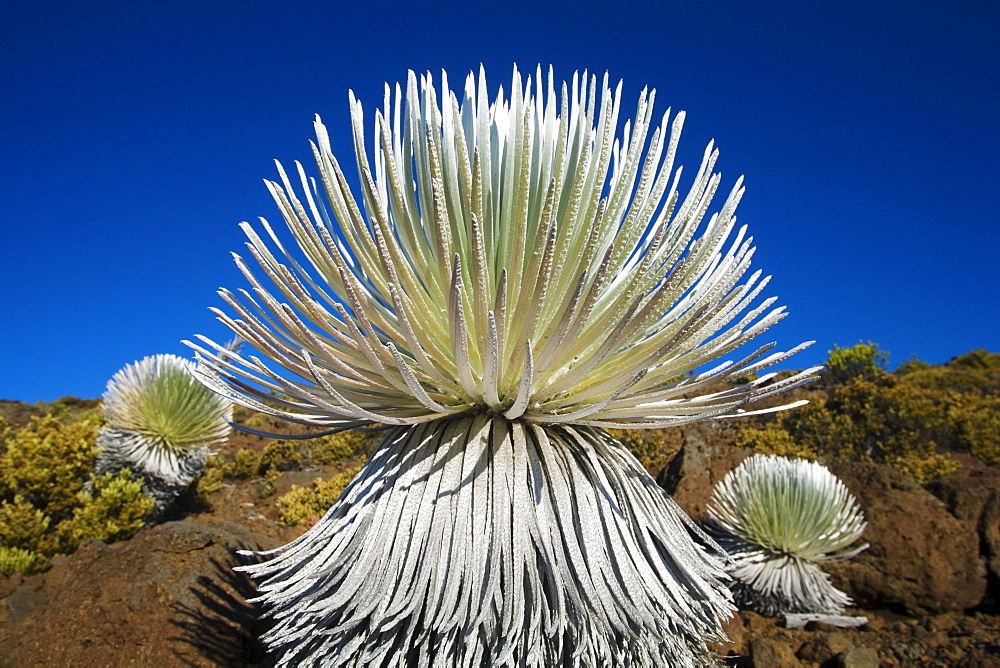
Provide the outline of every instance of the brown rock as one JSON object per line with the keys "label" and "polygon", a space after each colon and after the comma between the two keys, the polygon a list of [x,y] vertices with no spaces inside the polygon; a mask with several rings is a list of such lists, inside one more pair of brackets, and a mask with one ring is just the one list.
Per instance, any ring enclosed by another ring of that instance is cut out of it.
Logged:
{"label": "brown rock", "polygon": [[723,623],[723,630],[729,639],[729,643],[709,643],[709,650],[721,656],[740,656],[744,655],[748,652],[747,637],[747,631],[744,627],[743,622],[739,614],[734,614]]}
{"label": "brown rock", "polygon": [[978,535],[970,524],[956,519],[938,499],[903,475],[889,468],[873,464],[839,460],[829,463],[828,467],[857,497],[868,521],[868,527],[863,538],[871,544],[868,550],[848,561],[825,565],[824,570],[831,574],[832,583],[852,596],[859,607],[888,608],[914,615],[968,609],[980,604],[986,591],[985,573],[979,557]]}
{"label": "brown rock", "polygon": [[958,472],[941,478],[928,485],[928,490],[943,502],[950,512],[959,519],[968,522],[975,527],[979,535],[981,553],[986,563],[988,576],[988,589],[985,604],[992,608],[1000,608],[1000,471],[968,455],[954,455],[964,465]]}
{"label": "brown rock", "polygon": [[658,478],[658,482],[690,516],[699,519],[704,516],[708,501],[716,484],[721,481],[728,472],[735,468],[745,459],[753,454],[752,450],[731,445],[728,438],[719,436],[723,428],[715,423],[702,423],[684,429],[681,449]]}
{"label": "brown rock", "polygon": [[947,613],[945,614],[929,618],[927,621],[928,626],[931,630],[947,632],[955,628],[958,623],[958,613]]}
{"label": "brown rock", "polygon": [[806,662],[822,664],[853,647],[853,643],[842,633],[819,633],[806,641],[796,654],[799,659]]}
{"label": "brown rock", "polygon": [[256,535],[244,527],[230,522],[207,523],[170,522],[143,531],[129,541],[108,546],[96,540],[87,541],[72,556],[53,559],[53,567],[45,573],[26,578],[0,602],[7,619],[0,631],[0,653],[6,665],[123,666],[163,666],[255,665],[264,656],[256,639],[262,629],[255,609],[244,602],[254,591],[246,579],[232,571],[235,549],[258,549],[274,547],[278,541]]}
{"label": "brown rock", "polygon": [[877,615],[868,615],[868,623],[859,629],[866,632],[876,632],[881,631],[886,628],[887,622],[884,617]]}
{"label": "brown rock", "polygon": [[[808,621],[804,626],[805,630],[813,632],[821,632],[825,633],[838,632],[843,626],[816,620]],[[788,625],[786,618],[786,625]]]}
{"label": "brown rock", "polygon": [[987,564],[990,602],[995,612],[1000,610],[1000,491],[995,491],[985,507],[979,524],[979,528]]}
{"label": "brown rock", "polygon": [[776,667],[793,668],[801,664],[787,643],[775,638],[757,638],[751,642],[751,659],[753,668],[772,668]]}
{"label": "brown rock", "polygon": [[840,668],[879,668],[879,662],[877,653],[873,649],[858,647],[853,647],[841,653],[836,658],[836,665]]}
{"label": "brown rock", "polygon": [[959,519],[975,523],[979,521],[990,498],[1000,491],[1000,470],[989,466],[969,455],[957,454],[952,456],[961,463],[962,467],[958,472],[938,479],[928,484],[927,489],[944,503],[948,510]]}
{"label": "brown rock", "polygon": [[765,617],[753,611],[740,611],[739,614],[743,621],[745,627],[750,630],[756,632],[776,626],[778,622],[778,618]]}

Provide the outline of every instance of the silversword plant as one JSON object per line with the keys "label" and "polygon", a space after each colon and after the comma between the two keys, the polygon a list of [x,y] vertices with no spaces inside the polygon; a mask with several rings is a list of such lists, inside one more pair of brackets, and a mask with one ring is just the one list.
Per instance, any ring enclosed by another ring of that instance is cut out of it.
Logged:
{"label": "silversword plant", "polygon": [[653,116],[653,92],[642,91],[634,117],[619,131],[621,93],[585,73],[557,88],[551,72],[524,81],[515,68],[509,96],[488,97],[485,73],[470,74],[457,95],[442,74],[440,95],[429,74],[387,90],[368,144],[360,102],[349,96],[361,195],[356,199],[319,118],[312,150],[320,178],[309,178],[301,165],[268,185],[295,243],[289,245],[267,221],[243,225],[250,259],[235,258],[252,289],[219,293],[232,311],[215,314],[264,357],[225,354],[223,347],[202,336],[194,347],[204,361],[198,374],[205,384],[245,406],[326,432],[377,424],[389,429],[380,447],[324,518],[303,536],[246,570],[257,580],[274,625],[265,637],[281,665],[431,665],[435,666],[688,665],[711,661],[705,641],[722,639],[721,621],[731,610],[722,564],[691,537],[702,534],[604,427],[660,428],[739,414],[749,404],[807,382],[814,369],[778,381],[769,373],[743,385],[731,383],[788,357],[766,345],[734,362],[717,362],[784,317],[772,298],[756,302],[768,279],[749,272],[753,246],[733,215],[744,189],[739,179],[716,212],[705,218],[721,180],[711,144],[685,196],[673,164],[684,114]]}
{"label": "silversword plant", "polygon": [[833,586],[818,564],[851,558],[866,548],[867,544],[855,545],[866,525],[858,503],[839,479],[821,464],[806,460],[793,460],[778,456],[758,454],[744,461],[717,485],[708,506],[710,532],[734,560],[727,569],[733,578],[733,588],[737,606],[771,616],[790,613],[838,614],[852,602],[848,595]]}
{"label": "silversword plant", "polygon": [[128,467],[143,478],[144,491],[156,499],[156,505],[150,515],[152,521],[159,519],[184,488],[202,471],[213,448],[225,443],[228,438],[232,416],[232,401],[205,388],[193,375],[194,364],[175,355],[158,354],[125,366],[110,379],[103,397],[103,412],[107,421],[98,437],[99,452],[95,467],[96,475]]}

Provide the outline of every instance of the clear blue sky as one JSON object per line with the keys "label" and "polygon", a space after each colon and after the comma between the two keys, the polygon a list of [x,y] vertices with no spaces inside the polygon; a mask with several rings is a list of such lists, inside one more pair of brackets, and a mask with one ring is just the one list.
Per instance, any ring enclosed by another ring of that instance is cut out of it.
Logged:
{"label": "clear blue sky", "polygon": [[709,139],[717,140],[725,184],[745,173],[748,190],[738,213],[757,239],[756,266],[775,276],[770,287],[792,314],[766,335],[787,347],[809,338],[819,343],[793,360],[800,368],[821,361],[830,347],[871,339],[892,353],[893,364],[913,355],[937,364],[975,347],[998,351],[1000,131],[1000,1],[791,2],[690,0],[682,2],[405,2],[34,2],[4,2],[0,14],[0,187],[3,197],[3,242],[0,246],[0,398],[34,401],[69,395],[99,397],[108,378],[124,364],[153,353],[190,354],[178,341],[198,333],[228,339],[206,307],[222,305],[214,290],[244,285],[228,253],[242,248],[241,220],[280,219],[260,179],[274,177],[273,159],[309,162],[312,114],[319,112],[331,131],[335,151],[349,157],[347,90],[352,87],[370,114],[381,102],[382,83],[401,81],[409,70],[449,73],[454,80],[484,63],[492,86],[508,85],[513,62],[526,72],[552,63],[559,79],[585,68],[623,80],[628,110],[644,84],[657,88],[657,105],[688,111],[681,157],[691,171]]}

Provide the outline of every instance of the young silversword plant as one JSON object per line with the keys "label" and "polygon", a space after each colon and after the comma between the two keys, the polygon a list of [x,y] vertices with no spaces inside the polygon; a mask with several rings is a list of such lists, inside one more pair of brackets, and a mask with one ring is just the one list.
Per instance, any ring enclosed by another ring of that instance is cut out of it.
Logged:
{"label": "young silversword plant", "polygon": [[126,365],[110,379],[103,397],[103,410],[107,423],[98,436],[99,453],[95,465],[96,476],[129,468],[143,478],[143,491],[155,498],[156,504],[149,517],[150,521],[157,521],[186,487],[203,469],[213,447],[223,444],[228,439],[233,402],[205,388],[193,375],[194,364],[178,356],[160,354]]}
{"label": "young silversword plant", "polygon": [[771,616],[792,613],[839,614],[852,601],[845,593],[832,586],[817,564],[853,557],[866,548],[868,544],[854,545],[867,526],[857,502],[840,480],[821,464],[806,460],[793,460],[778,456],[758,454],[744,461],[717,485],[708,506],[709,531],[734,560],[727,569],[733,578],[732,587],[738,607]]}
{"label": "young silversword plant", "polygon": [[788,357],[766,345],[737,362],[703,368],[741,346],[784,316],[771,299],[754,304],[768,280],[748,271],[753,248],[732,214],[744,190],[738,180],[718,212],[702,223],[722,177],[712,172],[718,154],[710,144],[686,197],[672,168],[684,114],[653,121],[653,92],[642,91],[635,116],[618,135],[620,93],[584,73],[557,92],[552,74],[523,82],[515,68],[508,101],[501,90],[491,104],[483,71],[468,76],[460,102],[442,74],[440,98],[430,76],[409,75],[405,89],[386,87],[383,112],[376,112],[372,144],[366,144],[361,104],[350,97],[361,198],[357,203],[318,117],[313,153],[321,176],[317,182],[296,165],[300,196],[279,164],[280,183],[267,183],[300,252],[283,242],[269,223],[242,225],[256,269],[235,256],[253,291],[219,292],[235,315],[216,310],[219,319],[279,368],[274,371],[256,356],[226,356],[222,347],[201,336],[202,382],[249,408],[327,431],[381,424],[389,429],[382,444],[327,514],[306,534],[244,570],[256,578],[274,624],[265,637],[281,665],[431,665],[435,666],[692,665],[711,660],[704,641],[722,639],[721,621],[731,610],[722,564],[691,537],[699,531],[605,427],[657,428],[735,415],[750,403],[809,381],[814,369],[778,381],[769,373],[746,385],[729,383]]}

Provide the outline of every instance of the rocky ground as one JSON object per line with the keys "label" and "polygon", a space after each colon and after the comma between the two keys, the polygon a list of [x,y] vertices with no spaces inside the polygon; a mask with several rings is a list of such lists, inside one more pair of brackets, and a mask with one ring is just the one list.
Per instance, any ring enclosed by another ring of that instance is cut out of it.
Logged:
{"label": "rocky ground", "polygon": [[[266,626],[246,599],[253,596],[253,584],[233,570],[239,549],[269,549],[290,540],[305,529],[279,526],[274,501],[293,484],[303,485],[330,469],[285,472],[274,482],[278,492],[262,499],[264,480],[227,484],[201,505],[190,503],[175,520],[144,530],[131,540],[111,545],[90,540],[71,556],[56,558],[46,574],[0,578],[0,666],[255,666],[268,664],[258,638]],[[1000,666],[1000,472],[967,459],[962,470],[924,489],[895,472],[869,463],[835,462],[829,466],[859,498],[870,524],[865,536],[871,547],[853,560],[828,568],[835,585],[850,593],[859,605],[847,614],[868,617],[867,625],[849,630],[816,623],[797,629],[785,628],[783,621],[744,611],[729,621],[728,631],[733,643],[714,648],[728,666]],[[692,516],[700,518],[713,485],[750,453],[732,446],[732,425],[700,425],[682,431],[681,448],[657,479]]]}

